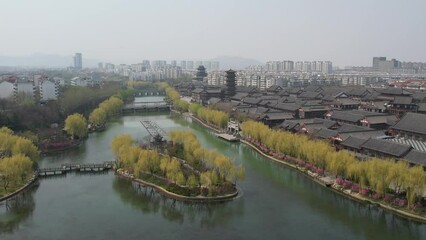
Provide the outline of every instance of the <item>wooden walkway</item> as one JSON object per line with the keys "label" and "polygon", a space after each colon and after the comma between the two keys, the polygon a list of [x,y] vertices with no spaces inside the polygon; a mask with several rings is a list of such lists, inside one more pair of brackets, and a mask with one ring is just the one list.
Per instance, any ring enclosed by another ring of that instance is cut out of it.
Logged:
{"label": "wooden walkway", "polygon": [[53,168],[41,168],[37,170],[37,174],[41,177],[48,176],[62,175],[72,171],[79,172],[87,172],[85,173],[96,172],[107,171],[113,168],[115,163],[115,161],[108,161],[103,163],[97,164],[85,164],[67,163],[63,164],[59,167]]}

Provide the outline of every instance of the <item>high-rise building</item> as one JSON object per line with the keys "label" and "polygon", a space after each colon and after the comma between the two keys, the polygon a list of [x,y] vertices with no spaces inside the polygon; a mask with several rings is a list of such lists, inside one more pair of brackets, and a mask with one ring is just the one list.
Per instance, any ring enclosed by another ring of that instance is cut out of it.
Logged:
{"label": "high-rise building", "polygon": [[180,66],[182,70],[186,70],[187,66],[187,62],[183,60],[180,62]]}
{"label": "high-rise building", "polygon": [[219,70],[220,66],[218,61],[213,61],[211,64],[211,66],[212,70],[217,71]]}
{"label": "high-rise building", "polygon": [[74,56],[74,68],[78,70],[81,70],[82,68],[82,54],[80,53],[76,53]]}
{"label": "high-rise building", "polygon": [[305,61],[304,60],[302,67],[302,72],[310,72],[311,70],[311,62]]}
{"label": "high-rise building", "polygon": [[372,66],[374,71],[378,71],[379,69],[380,62],[385,61],[386,61],[386,57],[373,57],[373,62]]}
{"label": "high-rise building", "polygon": [[194,62],[192,61],[187,61],[186,64],[186,69],[191,70],[195,69],[194,68]]}
{"label": "high-rise building", "polygon": [[326,61],[322,62],[322,73],[328,74],[332,73],[333,70],[332,63],[331,61]]}
{"label": "high-rise building", "polygon": [[283,61],[283,71],[288,72],[292,72],[294,68],[294,62],[292,61]]}
{"label": "high-rise building", "polygon": [[147,69],[150,69],[151,68],[150,61],[148,60],[143,60],[142,62],[143,66]]}
{"label": "high-rise building", "polygon": [[295,70],[301,72],[303,68],[303,62],[299,61],[298,60],[295,64]]}
{"label": "high-rise building", "polygon": [[177,61],[176,60],[172,60],[171,62],[171,66],[176,67],[177,65]]}

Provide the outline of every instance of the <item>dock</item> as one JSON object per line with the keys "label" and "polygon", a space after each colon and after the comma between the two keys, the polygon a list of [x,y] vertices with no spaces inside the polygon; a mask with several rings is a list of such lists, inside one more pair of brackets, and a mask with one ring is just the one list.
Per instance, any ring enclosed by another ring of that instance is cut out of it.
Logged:
{"label": "dock", "polygon": [[240,139],[230,134],[224,133],[219,133],[215,135],[218,136],[218,137],[230,142],[238,142],[239,140]]}
{"label": "dock", "polygon": [[96,172],[107,171],[113,168],[115,163],[114,161],[110,161],[106,162],[97,164],[83,164],[67,163],[63,164],[59,167],[49,168],[41,168],[37,170],[38,175],[41,177],[49,176],[62,175],[72,171],[79,172],[87,172],[85,173]]}

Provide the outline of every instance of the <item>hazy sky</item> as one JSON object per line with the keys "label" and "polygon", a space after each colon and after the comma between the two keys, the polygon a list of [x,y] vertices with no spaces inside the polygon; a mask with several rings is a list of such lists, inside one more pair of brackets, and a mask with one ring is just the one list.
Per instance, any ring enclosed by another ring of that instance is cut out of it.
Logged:
{"label": "hazy sky", "polygon": [[128,63],[139,62],[143,59],[208,59],[223,55],[246,57],[261,60],[331,60],[336,65],[370,65],[372,56],[386,56],[408,61],[426,61],[426,0],[296,0],[290,1],[282,0],[121,0],[0,0],[0,55],[26,55],[36,53],[71,55],[76,52],[82,52],[85,57],[120,63]]}

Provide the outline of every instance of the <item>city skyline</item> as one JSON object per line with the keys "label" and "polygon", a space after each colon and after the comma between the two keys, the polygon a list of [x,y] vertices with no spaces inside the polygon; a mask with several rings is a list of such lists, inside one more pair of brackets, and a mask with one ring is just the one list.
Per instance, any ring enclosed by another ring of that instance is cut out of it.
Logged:
{"label": "city skyline", "polygon": [[[372,56],[389,56],[406,61],[426,62],[425,56],[426,48],[422,42],[426,33],[419,25],[426,18],[420,11],[426,7],[426,2],[413,0],[410,5],[402,1],[358,1],[354,2],[330,1],[312,1],[308,0],[294,2],[268,1],[257,2],[233,1],[159,1],[153,2],[143,1],[122,3],[118,1],[60,1],[43,0],[35,2],[15,1],[2,4],[3,11],[0,29],[7,34],[2,37],[1,56],[19,56],[39,53],[65,55],[81,52],[86,56],[106,62],[125,63],[137,62],[141,59],[210,59],[220,56],[236,56],[263,61],[289,59],[313,61],[319,59],[331,60],[337,66],[362,66],[371,65]],[[15,19],[19,15],[19,19],[11,25],[9,19]]]}

